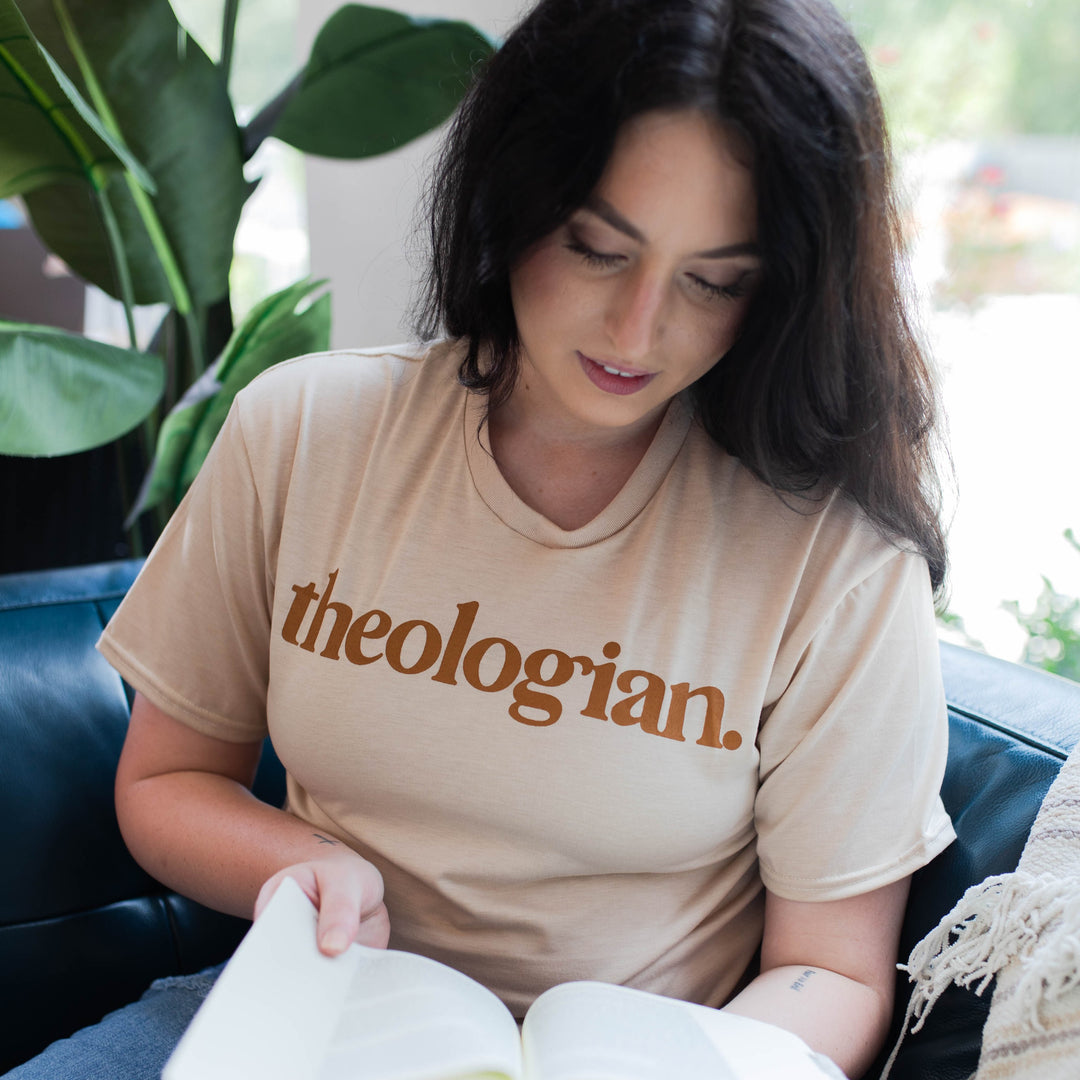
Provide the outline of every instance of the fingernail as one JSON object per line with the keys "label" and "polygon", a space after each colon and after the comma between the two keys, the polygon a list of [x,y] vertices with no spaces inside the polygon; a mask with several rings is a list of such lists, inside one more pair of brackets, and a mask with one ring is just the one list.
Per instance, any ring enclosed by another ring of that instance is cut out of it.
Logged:
{"label": "fingernail", "polygon": [[345,933],[338,929],[332,929],[325,934],[322,940],[322,948],[324,952],[335,953],[340,953],[345,949],[348,944]]}

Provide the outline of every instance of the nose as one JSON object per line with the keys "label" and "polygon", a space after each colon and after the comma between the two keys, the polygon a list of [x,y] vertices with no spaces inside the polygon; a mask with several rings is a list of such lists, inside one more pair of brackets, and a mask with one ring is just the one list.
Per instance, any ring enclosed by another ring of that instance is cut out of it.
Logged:
{"label": "nose", "polygon": [[642,360],[649,355],[663,332],[664,319],[665,290],[661,282],[640,267],[621,276],[613,282],[614,289],[606,311],[606,330],[616,355],[627,360]]}

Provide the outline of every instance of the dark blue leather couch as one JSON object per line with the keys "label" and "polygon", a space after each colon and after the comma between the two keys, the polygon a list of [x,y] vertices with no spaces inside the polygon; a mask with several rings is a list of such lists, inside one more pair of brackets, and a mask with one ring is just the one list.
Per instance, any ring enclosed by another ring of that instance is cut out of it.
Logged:
{"label": "dark blue leather couch", "polygon": [[[192,972],[229,954],[245,924],[207,910],[163,888],[142,872],[127,854],[115,823],[112,799],[113,773],[128,719],[129,691],[92,646],[137,571],[137,561],[0,577],[0,1017],[0,1074],[69,1032],[137,996],[155,976]],[[942,917],[970,884],[1014,868],[1041,800],[1080,732],[1080,686],[953,646],[941,646],[951,723],[950,763],[942,792],[960,839],[915,878],[904,932],[903,953]],[[938,1005],[922,1033],[908,1039],[894,1069],[893,1080],[966,1080],[975,1067],[988,1001],[954,988]],[[281,802],[285,781],[271,752],[265,753],[255,790],[268,801]],[[908,996],[905,982],[898,993],[897,1026]]]}

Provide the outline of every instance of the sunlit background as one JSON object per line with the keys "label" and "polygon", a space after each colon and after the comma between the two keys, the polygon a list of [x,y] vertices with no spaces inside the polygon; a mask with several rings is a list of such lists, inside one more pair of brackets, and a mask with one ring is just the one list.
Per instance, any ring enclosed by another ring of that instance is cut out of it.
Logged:
{"label": "sunlit background", "polygon": [[[926,338],[940,371],[955,473],[955,490],[949,505],[953,567],[949,608],[952,635],[1011,659],[1056,659],[1080,678],[1079,644],[1069,627],[1080,628],[1071,600],[1080,594],[1080,555],[1063,534],[1080,527],[1077,422],[1080,392],[1080,8],[1074,0],[990,0],[944,3],[934,0],[844,0],[842,7],[869,53],[884,97],[908,205],[913,273],[920,292]],[[1031,645],[1018,616],[1033,613],[1051,615]]]}

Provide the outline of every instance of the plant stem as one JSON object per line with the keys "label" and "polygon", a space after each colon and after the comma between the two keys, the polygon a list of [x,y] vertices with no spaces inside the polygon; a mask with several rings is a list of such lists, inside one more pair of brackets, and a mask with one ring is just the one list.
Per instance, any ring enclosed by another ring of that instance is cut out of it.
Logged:
{"label": "plant stem", "polygon": [[189,357],[191,364],[192,370],[188,384],[194,381],[205,371],[207,363],[203,346],[202,327],[198,316],[194,309],[189,306],[188,310],[181,313],[184,318],[187,331]]}
{"label": "plant stem", "polygon": [[234,47],[236,26],[239,4],[239,0],[226,0],[223,12],[221,52],[219,64],[223,79],[227,88],[230,77]]}
{"label": "plant stem", "polygon": [[94,187],[94,191],[108,240],[110,253],[119,288],[124,309],[130,346],[133,350],[137,350],[138,346],[133,314],[135,304],[133,285],[127,255],[118,223],[105,187]]}
{"label": "plant stem", "polygon": [[289,102],[300,91],[305,73],[302,69],[280,92],[257,113],[241,131],[242,147],[242,157],[245,162],[249,161],[262,143],[272,132]]}

